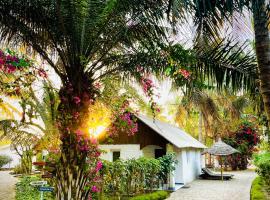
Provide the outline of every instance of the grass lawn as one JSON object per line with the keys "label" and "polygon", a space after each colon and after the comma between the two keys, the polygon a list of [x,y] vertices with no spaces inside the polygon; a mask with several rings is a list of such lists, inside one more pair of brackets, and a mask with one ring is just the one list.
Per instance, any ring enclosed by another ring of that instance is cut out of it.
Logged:
{"label": "grass lawn", "polygon": [[262,181],[261,177],[256,177],[252,183],[251,194],[251,200],[270,200],[270,190],[269,186],[264,185],[263,181]]}

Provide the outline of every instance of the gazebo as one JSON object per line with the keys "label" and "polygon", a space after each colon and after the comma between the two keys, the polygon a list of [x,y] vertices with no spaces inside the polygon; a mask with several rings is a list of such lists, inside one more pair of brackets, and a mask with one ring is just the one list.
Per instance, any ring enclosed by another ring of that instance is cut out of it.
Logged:
{"label": "gazebo", "polygon": [[220,162],[221,167],[221,171],[222,181],[223,179],[223,162],[222,157],[225,156],[230,155],[234,153],[236,153],[240,152],[229,145],[225,143],[219,138],[218,142],[215,143],[209,148],[204,151],[203,154],[208,153],[212,155],[215,155],[220,157],[221,163]]}

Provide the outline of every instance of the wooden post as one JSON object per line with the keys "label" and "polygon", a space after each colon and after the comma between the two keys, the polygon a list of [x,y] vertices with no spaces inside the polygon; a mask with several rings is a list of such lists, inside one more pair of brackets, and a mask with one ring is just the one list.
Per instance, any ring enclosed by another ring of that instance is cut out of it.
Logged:
{"label": "wooden post", "polygon": [[221,176],[223,182],[223,161],[222,156],[220,156],[221,162]]}

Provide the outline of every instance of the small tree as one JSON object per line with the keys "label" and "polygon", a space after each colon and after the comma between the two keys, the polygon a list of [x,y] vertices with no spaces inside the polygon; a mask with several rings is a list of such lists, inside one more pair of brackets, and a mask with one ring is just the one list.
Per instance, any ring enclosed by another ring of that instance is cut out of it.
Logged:
{"label": "small tree", "polygon": [[12,158],[10,156],[6,155],[0,155],[0,168],[1,168],[5,165],[10,163],[12,160]]}
{"label": "small tree", "polygon": [[224,142],[230,145],[239,151],[240,151],[240,154],[235,154],[228,157],[228,161],[232,168],[233,169],[237,169],[237,168],[242,170],[247,168],[248,162],[248,161],[252,156],[253,152],[255,151],[255,147],[258,143],[259,141],[259,137],[258,132],[256,127],[253,123],[246,121],[245,120],[239,127],[237,131],[230,134],[230,135],[223,138]]}

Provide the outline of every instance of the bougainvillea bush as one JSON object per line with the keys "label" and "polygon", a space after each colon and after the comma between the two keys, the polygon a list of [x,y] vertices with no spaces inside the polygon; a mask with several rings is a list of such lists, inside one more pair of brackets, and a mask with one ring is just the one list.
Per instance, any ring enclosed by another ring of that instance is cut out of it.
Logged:
{"label": "bougainvillea bush", "polygon": [[254,123],[248,121],[244,121],[239,127],[237,131],[236,132],[232,132],[229,136],[225,136],[223,139],[224,142],[230,145],[236,149],[240,152],[227,157],[227,161],[233,170],[239,169],[242,170],[247,169],[248,162],[251,158],[254,151],[256,151],[256,145],[258,144],[259,140],[259,136],[258,132],[257,127]]}

